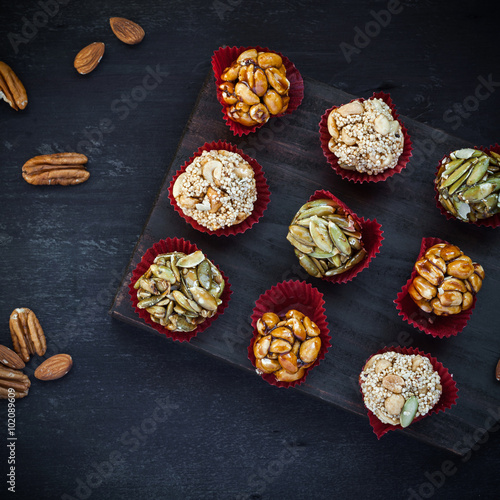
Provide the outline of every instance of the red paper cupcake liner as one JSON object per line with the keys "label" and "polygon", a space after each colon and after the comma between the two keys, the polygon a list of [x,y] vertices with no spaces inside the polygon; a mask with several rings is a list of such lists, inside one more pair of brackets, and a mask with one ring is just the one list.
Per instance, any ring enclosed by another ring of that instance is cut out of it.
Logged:
{"label": "red paper cupcake liner", "polygon": [[[255,47],[223,47],[214,52],[212,59],[212,66],[216,82],[217,98],[222,107],[223,118],[226,123],[235,136],[239,136],[246,135],[254,132],[265,124],[260,124],[250,127],[245,126],[232,120],[227,113],[227,106],[222,97],[222,92],[219,87],[220,84],[224,83],[221,77],[227,67],[229,67],[238,57],[243,52],[249,49],[254,48],[261,52],[272,52],[278,54],[282,59],[286,69],[286,76],[290,83],[289,95],[290,99],[288,107],[285,112],[275,116],[279,117],[291,113],[297,109],[303,100],[304,92],[304,85],[302,77],[297,69],[291,61],[281,53],[257,46]],[[272,120],[273,116],[269,118]]]}
{"label": "red paper cupcake liner", "polygon": [[[330,151],[328,144],[331,138],[327,125],[328,117],[331,111],[340,106],[334,106],[326,111],[322,116],[319,124],[320,140],[323,153],[331,167],[343,178],[352,181],[361,183],[366,182],[377,182],[384,181],[388,178],[402,171],[406,166],[412,154],[412,143],[407,130],[402,121],[398,118],[399,116],[389,94],[379,92],[373,94],[370,99],[378,98],[383,100],[391,109],[393,117],[400,123],[404,139],[404,143],[403,150],[395,167],[384,171],[375,175],[344,169],[339,165],[337,156]],[[364,98],[350,100],[353,102],[354,100],[365,101]]]}
{"label": "red paper cupcake liner", "polygon": [[[270,200],[270,192],[262,168],[258,162],[244,153],[234,145],[223,141],[206,143],[198,149],[190,159],[186,161],[182,167],[175,173],[169,186],[169,199],[175,211],[189,224],[198,231],[217,236],[227,236],[242,233],[252,227],[263,215]],[[256,184],[257,196],[252,213],[241,223],[218,229],[214,231],[207,228],[201,225],[194,219],[186,215],[178,205],[173,195],[173,186],[179,175],[185,171],[195,158],[201,156],[204,151],[210,151],[213,150],[226,150],[240,155],[251,165],[254,171],[254,176]]]}
{"label": "red paper cupcake liner", "polygon": [[[463,330],[467,324],[476,304],[477,298],[474,294],[472,307],[469,309],[458,314],[446,316],[438,316],[432,313],[427,313],[421,310],[413,300],[408,292],[408,288],[418,273],[414,268],[410,278],[399,293],[394,301],[398,310],[398,315],[411,325],[427,334],[437,338],[446,338],[455,336]],[[420,251],[416,261],[423,257],[426,251],[433,246],[440,243],[448,243],[447,241],[436,238],[431,237],[422,239]]]}
{"label": "red paper cupcake liner", "polygon": [[157,255],[177,251],[189,254],[199,250],[195,245],[188,241],[181,238],[167,238],[156,243],[150,248],[146,252],[132,273],[131,281],[129,285],[129,292],[135,312],[150,326],[154,328],[157,332],[173,340],[182,342],[189,341],[197,335],[205,330],[220,316],[221,316],[228,305],[231,293],[231,287],[228,279],[219,267],[214,263],[222,275],[225,282],[225,288],[220,298],[222,302],[218,307],[216,314],[212,317],[207,319],[202,323],[198,325],[196,329],[190,332],[174,332],[151,320],[149,313],[144,309],[137,308],[138,303],[137,292],[133,287],[136,282],[148,269]]}
{"label": "red paper cupcake liner", "polygon": [[304,383],[309,373],[325,356],[331,344],[328,325],[325,313],[323,295],[309,283],[291,280],[279,283],[262,294],[256,302],[251,318],[254,335],[248,349],[248,358],[254,367],[256,359],[253,352],[253,346],[258,337],[256,326],[258,319],[266,312],[273,312],[279,316],[285,315],[288,310],[295,309],[309,317],[320,328],[321,346],[320,351],[314,364],[307,368],[303,377],[297,381],[289,382],[277,381],[274,375],[263,373],[262,378],[272,385],[282,388],[290,388]]}
{"label": "red paper cupcake liner", "polygon": [[368,267],[371,261],[380,251],[381,246],[384,239],[380,224],[375,220],[365,219],[356,215],[340,200],[330,192],[325,190],[318,190],[310,197],[308,201],[313,201],[318,199],[327,198],[332,200],[339,204],[345,212],[351,215],[361,228],[362,236],[362,241],[367,254],[365,258],[360,263],[343,273],[329,277],[324,276],[320,279],[333,283],[346,283],[350,281],[364,269]]}
{"label": "red paper cupcake liner", "polygon": [[[417,422],[433,414],[445,411],[455,405],[458,399],[458,389],[454,380],[448,370],[435,358],[430,355],[425,353],[417,348],[407,348],[399,347],[384,347],[368,358],[363,366],[363,368],[372,356],[390,351],[394,351],[401,354],[414,355],[419,355],[427,357],[430,361],[435,371],[437,371],[441,379],[442,391],[441,397],[437,403],[426,415],[420,416],[411,423],[411,427]],[[374,432],[379,440],[385,434],[390,431],[398,429],[404,429],[399,425],[392,425],[381,422],[371,411],[367,409],[369,420]],[[361,389],[361,382],[359,379],[360,391]]]}
{"label": "red paper cupcake liner", "polygon": [[[435,199],[436,205],[440,212],[449,220],[455,220],[466,223],[471,224],[478,226],[482,226],[486,227],[495,228],[500,226],[500,214],[493,215],[493,216],[486,219],[480,219],[475,222],[467,221],[467,222],[457,218],[445,209],[439,200],[439,192],[436,183],[434,183],[435,195]],[[496,144],[487,148],[482,146],[474,147],[486,153],[490,153],[490,150],[500,154],[500,146]],[[437,178],[438,172],[442,164],[443,160],[449,156],[449,154],[445,154],[442,158],[438,165],[436,170],[435,179]]]}

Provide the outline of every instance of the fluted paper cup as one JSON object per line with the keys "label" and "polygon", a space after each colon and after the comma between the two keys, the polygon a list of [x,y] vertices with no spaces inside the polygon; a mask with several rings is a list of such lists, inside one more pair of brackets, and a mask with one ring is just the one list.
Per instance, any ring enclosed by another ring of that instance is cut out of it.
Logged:
{"label": "fluted paper cup", "polygon": [[[432,313],[426,313],[415,303],[408,292],[408,288],[418,274],[414,267],[412,273],[407,283],[402,288],[394,302],[398,311],[398,315],[403,317],[401,318],[414,327],[427,334],[437,338],[446,338],[455,336],[463,330],[467,324],[471,316],[476,304],[477,297],[474,295],[472,307],[458,314],[446,316],[438,316]],[[422,258],[428,249],[437,244],[442,243],[448,244],[448,242],[438,238],[430,237],[428,238],[423,238],[419,254],[415,262]]]}
{"label": "fluted paper cup", "polygon": [[[289,95],[290,99],[287,110],[283,113],[276,115],[278,117],[291,113],[296,110],[303,100],[304,92],[304,85],[303,80],[298,70],[288,58],[279,52],[258,46],[254,47],[222,47],[215,51],[212,57],[212,66],[214,73],[216,84],[217,98],[221,104],[223,117],[224,120],[235,136],[242,136],[254,132],[265,124],[260,124],[248,127],[232,120],[227,113],[227,106],[222,97],[222,92],[219,87],[223,82],[221,76],[224,72],[238,57],[242,53],[247,50],[254,48],[260,52],[272,52],[277,54],[281,57],[286,69],[286,76],[290,83]],[[269,120],[273,119],[272,115]]]}
{"label": "fluted paper cup", "polygon": [[[458,390],[455,382],[448,370],[435,358],[428,354],[421,351],[417,348],[407,348],[399,347],[384,347],[368,358],[363,366],[364,367],[370,358],[375,355],[387,352],[392,351],[402,354],[413,355],[418,355],[427,357],[431,363],[434,370],[437,371],[441,379],[442,391],[441,397],[437,403],[427,414],[414,419],[412,426],[419,421],[434,414],[445,411],[457,403],[458,397]],[[371,411],[367,409],[369,420],[374,432],[379,440],[387,432],[398,429],[403,429],[401,425],[392,425],[384,423],[377,418]],[[361,380],[359,380],[360,390],[361,392]]]}
{"label": "fluted paper cup", "polygon": [[[370,99],[378,98],[383,100],[391,109],[393,117],[400,123],[402,132],[404,136],[404,141],[403,150],[395,167],[386,170],[376,175],[372,175],[342,168],[339,164],[337,156],[329,150],[328,144],[331,138],[327,124],[329,115],[332,110],[341,106],[334,106],[324,112],[321,118],[319,125],[320,141],[323,154],[335,172],[343,178],[351,181],[360,183],[367,182],[377,182],[384,181],[390,177],[402,171],[406,166],[412,154],[412,143],[407,130],[400,118],[389,94],[379,92],[373,94]],[[365,101],[364,98],[350,100],[351,103],[356,100]]]}
{"label": "fluted paper cup", "polygon": [[[457,218],[447,210],[445,208],[439,201],[439,191],[435,182],[434,186],[435,192],[435,199],[436,205],[441,214],[449,220],[458,220],[465,223],[492,228],[500,227],[500,213],[484,219],[480,219],[474,222],[468,221],[463,221]],[[490,153],[490,151],[500,154],[500,146],[497,144],[487,147],[480,146],[474,148],[480,150],[486,153]],[[446,154],[441,159],[436,169],[435,179],[437,178],[439,170],[441,167],[443,162],[450,154]]]}
{"label": "fluted paper cup", "polygon": [[[185,162],[179,170],[175,173],[169,186],[169,199],[175,211],[189,224],[198,231],[217,236],[228,236],[243,233],[257,223],[264,213],[270,200],[270,192],[262,168],[258,162],[244,153],[234,145],[223,141],[206,143],[197,150],[190,159]],[[226,150],[241,155],[243,159],[249,163],[254,171],[254,176],[256,185],[257,199],[254,204],[252,213],[244,220],[238,224],[213,230],[201,225],[195,220],[184,213],[177,203],[173,195],[173,187],[177,179],[193,161],[197,157],[201,156],[204,151],[210,151],[212,150]]]}
{"label": "fluted paper cup", "polygon": [[258,332],[256,328],[258,319],[266,312],[273,312],[279,316],[284,316],[288,310],[296,309],[310,318],[320,329],[321,347],[317,359],[305,372],[304,376],[297,381],[289,382],[277,381],[274,374],[261,374],[262,378],[271,385],[282,388],[290,388],[304,383],[309,373],[325,356],[331,344],[328,325],[325,313],[323,295],[309,283],[291,280],[279,283],[262,294],[257,300],[251,317],[254,334],[248,349],[248,357],[254,367],[256,359],[253,350],[253,346],[258,337]]}
{"label": "fluted paper cup", "polygon": [[149,268],[157,255],[177,251],[189,254],[199,250],[195,245],[188,241],[181,238],[167,238],[156,243],[150,248],[145,253],[141,260],[133,271],[129,288],[129,294],[135,311],[143,321],[153,328],[159,333],[173,340],[182,342],[189,341],[197,335],[205,330],[220,316],[221,316],[228,305],[231,293],[231,287],[228,279],[217,265],[210,259],[221,273],[225,282],[224,290],[220,298],[222,302],[218,307],[215,315],[198,325],[196,329],[190,332],[174,332],[151,320],[150,314],[144,309],[137,308],[138,303],[137,292],[133,287],[136,282]]}

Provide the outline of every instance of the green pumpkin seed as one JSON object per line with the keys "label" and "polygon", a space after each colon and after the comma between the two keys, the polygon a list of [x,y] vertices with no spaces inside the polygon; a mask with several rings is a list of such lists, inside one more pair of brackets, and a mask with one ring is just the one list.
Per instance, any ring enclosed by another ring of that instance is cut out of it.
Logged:
{"label": "green pumpkin seed", "polygon": [[418,409],[418,400],[416,396],[411,396],[405,403],[402,409],[400,417],[400,423],[403,428],[407,427],[411,424],[414,419]]}
{"label": "green pumpkin seed", "polygon": [[326,227],[316,219],[310,221],[309,230],[312,238],[317,247],[321,250],[327,253],[332,253],[333,249],[333,244],[328,231]]}
{"label": "green pumpkin seed", "polygon": [[297,220],[301,220],[313,216],[322,216],[335,213],[335,208],[326,204],[325,206],[315,206],[311,208],[301,211],[297,214]]}
{"label": "green pumpkin seed", "polygon": [[[287,240],[296,248],[302,252],[307,254],[312,253],[315,247],[306,245],[299,241],[289,232],[286,237]],[[314,241],[313,244],[314,246]]]}
{"label": "green pumpkin seed", "polygon": [[319,259],[328,259],[335,256],[339,253],[339,250],[335,247],[331,253],[324,252],[317,250],[308,254],[309,257],[313,257]]}
{"label": "green pumpkin seed", "polygon": [[448,193],[450,196],[454,194],[464,183],[469,175],[470,171],[468,170],[457,180],[448,188]]}
{"label": "green pumpkin seed", "polygon": [[192,287],[190,290],[194,300],[204,309],[211,311],[217,310],[217,303],[215,299],[208,291],[201,287]]}
{"label": "green pumpkin seed", "polygon": [[174,274],[170,268],[165,265],[157,264],[152,264],[150,267],[152,274],[158,278],[163,279],[167,281],[172,284],[175,283],[175,278]]}
{"label": "green pumpkin seed", "polygon": [[197,278],[201,286],[207,290],[208,290],[212,287],[211,267],[208,261],[205,258],[197,267]]}
{"label": "green pumpkin seed", "polygon": [[444,179],[440,186],[441,189],[452,185],[459,179],[463,177],[467,172],[467,175],[472,167],[472,164],[478,161],[470,159],[465,162],[451,174],[448,178]]}
{"label": "green pumpkin seed", "polygon": [[459,166],[463,164],[465,160],[463,159],[456,159],[458,160],[453,160],[447,164],[445,165],[445,169],[442,173],[441,175],[445,177],[447,177],[456,170]]}
{"label": "green pumpkin seed", "polygon": [[289,231],[295,239],[304,245],[315,246],[315,244],[311,237],[310,233],[306,227],[299,225],[289,225]]}
{"label": "green pumpkin seed", "polygon": [[306,271],[310,275],[314,277],[321,277],[323,273],[317,267],[311,259],[307,255],[300,252],[297,250],[295,252],[299,259],[299,263]]}
{"label": "green pumpkin seed", "polygon": [[345,255],[350,255],[352,251],[351,246],[350,246],[347,238],[340,228],[333,221],[329,221],[328,227],[330,236],[334,243],[337,248]]}
{"label": "green pumpkin seed", "polygon": [[463,200],[471,203],[478,202],[484,199],[492,193],[495,187],[491,182],[484,182],[484,183],[477,185],[467,189],[459,195]]}
{"label": "green pumpkin seed", "polygon": [[481,180],[485,174],[488,168],[489,164],[489,158],[485,157],[479,160],[473,168],[469,177],[468,177],[466,182],[467,186],[471,186],[475,184]]}

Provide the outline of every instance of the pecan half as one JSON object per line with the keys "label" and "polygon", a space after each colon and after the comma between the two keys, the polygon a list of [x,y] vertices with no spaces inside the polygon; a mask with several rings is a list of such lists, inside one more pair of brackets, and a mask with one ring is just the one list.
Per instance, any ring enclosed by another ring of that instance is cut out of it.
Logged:
{"label": "pecan half", "polygon": [[6,399],[10,397],[9,393],[9,389],[14,389],[14,398],[22,398],[27,395],[31,383],[27,375],[22,372],[23,371],[5,367],[0,364],[0,399]]}
{"label": "pecan half", "polygon": [[125,18],[117,17],[111,17],[110,20],[110,25],[113,32],[119,40],[125,43],[130,45],[134,45],[140,43],[143,39],[145,35],[143,28],[139,25]]}
{"label": "pecan half", "polygon": [[8,102],[13,109],[17,110],[25,108],[28,102],[27,94],[25,88],[13,70],[6,64],[0,61],[0,98]]}
{"label": "pecan half", "polygon": [[22,168],[22,177],[29,183],[35,185],[73,185],[83,183],[89,178],[90,174],[85,168],[88,158],[82,154],[68,152],[66,153],[60,153],[36,156],[27,161]]}
{"label": "pecan half", "polygon": [[87,74],[94,70],[100,61],[103,56],[105,49],[104,43],[100,42],[95,42],[80,50],[80,51],[76,56],[74,62],[74,66],[77,71],[81,74]]}
{"label": "pecan half", "polygon": [[35,353],[40,356],[44,355],[46,351],[46,339],[42,328],[34,312],[28,308],[16,308],[11,314],[9,324],[12,339],[15,352],[27,363],[30,359],[30,355]]}

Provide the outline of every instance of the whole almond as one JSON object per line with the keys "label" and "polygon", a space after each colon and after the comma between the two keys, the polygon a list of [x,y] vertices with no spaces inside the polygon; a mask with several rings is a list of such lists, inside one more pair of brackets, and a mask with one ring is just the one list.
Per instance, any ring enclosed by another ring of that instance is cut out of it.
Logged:
{"label": "whole almond", "polygon": [[143,28],[139,25],[125,18],[117,17],[111,17],[110,20],[110,25],[113,32],[117,37],[121,41],[125,43],[130,45],[134,45],[140,43],[143,39],[145,35]]}
{"label": "whole almond", "polygon": [[81,74],[87,74],[94,70],[100,61],[103,56],[105,49],[104,43],[100,42],[95,42],[83,48],[76,56],[74,62],[74,66],[77,71]]}
{"label": "whole almond", "polygon": [[47,359],[36,369],[34,374],[37,379],[44,381],[56,380],[67,374],[73,365],[71,356],[67,354],[57,354]]}
{"label": "whole almond", "polygon": [[21,369],[25,367],[24,361],[20,358],[18,354],[7,347],[0,344],[0,363],[8,367],[16,369]]}

